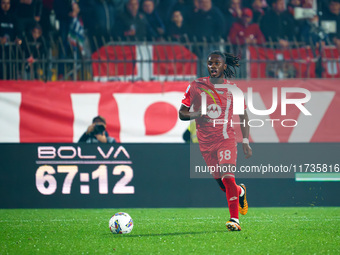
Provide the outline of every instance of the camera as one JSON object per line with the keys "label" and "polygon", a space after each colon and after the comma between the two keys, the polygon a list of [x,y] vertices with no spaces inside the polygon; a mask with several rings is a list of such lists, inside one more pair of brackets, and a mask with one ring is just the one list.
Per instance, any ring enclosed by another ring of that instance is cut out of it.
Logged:
{"label": "camera", "polygon": [[96,124],[94,127],[94,129],[92,133],[93,135],[102,134],[105,129],[105,126],[101,124]]}

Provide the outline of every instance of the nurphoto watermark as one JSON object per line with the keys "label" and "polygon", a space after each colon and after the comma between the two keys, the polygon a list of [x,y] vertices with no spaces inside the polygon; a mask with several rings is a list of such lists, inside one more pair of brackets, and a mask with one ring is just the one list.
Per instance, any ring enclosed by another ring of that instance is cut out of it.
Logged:
{"label": "nurphoto watermark", "polygon": [[[202,115],[207,115],[212,119],[211,121],[215,127],[216,125],[229,123],[227,119],[218,119],[222,112],[222,110],[213,94],[214,93],[217,98],[221,102],[220,96],[219,95],[220,91],[216,91],[216,89],[228,89],[228,91],[223,93],[227,93],[233,97],[233,115],[243,115],[245,110],[245,96],[241,89],[234,85],[226,84],[215,84],[214,88],[208,89],[199,88],[203,91],[201,94],[201,109]],[[287,116],[287,105],[295,105],[304,115],[308,116],[312,115],[304,105],[306,103],[310,101],[311,97],[311,93],[309,90],[302,88],[292,88],[284,87],[280,88],[281,100],[281,116]],[[249,87],[247,91],[248,110],[254,115],[263,116],[268,116],[276,111],[278,106],[278,87],[272,87],[272,104],[270,108],[262,110],[254,108],[254,97],[253,88]],[[251,127],[261,127],[268,123],[273,127],[275,123],[279,123],[283,127],[294,127],[298,125],[297,120],[291,119],[249,119],[247,124]],[[288,98],[287,93],[303,94],[303,98]],[[207,106],[207,94],[214,100],[214,104]],[[231,119],[231,126],[237,124],[245,126],[246,125],[245,121],[241,122],[233,122]]]}

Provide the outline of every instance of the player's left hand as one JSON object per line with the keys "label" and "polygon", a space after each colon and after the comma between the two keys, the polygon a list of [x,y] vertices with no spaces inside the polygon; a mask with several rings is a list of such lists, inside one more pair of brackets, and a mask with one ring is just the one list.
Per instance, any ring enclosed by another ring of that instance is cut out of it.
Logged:
{"label": "player's left hand", "polygon": [[243,148],[243,149],[245,156],[246,159],[250,158],[252,155],[252,150],[250,146],[248,145],[250,144],[244,143],[242,144]]}

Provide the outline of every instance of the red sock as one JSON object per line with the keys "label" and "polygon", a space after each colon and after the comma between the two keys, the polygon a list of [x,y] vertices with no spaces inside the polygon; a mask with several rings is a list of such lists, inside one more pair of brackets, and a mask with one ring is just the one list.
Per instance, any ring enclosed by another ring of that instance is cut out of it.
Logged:
{"label": "red sock", "polygon": [[242,191],[242,189],[239,185],[235,185],[237,186],[238,196],[240,196]]}
{"label": "red sock", "polygon": [[221,179],[219,178],[214,179],[216,180],[221,190],[225,193],[226,191],[225,187]]}
{"label": "red sock", "polygon": [[241,187],[237,185],[236,186],[235,177],[229,176],[227,176],[223,178],[222,181],[226,189],[226,198],[227,198],[230,215],[230,218],[234,218],[238,219],[239,217],[239,196],[241,193]]}

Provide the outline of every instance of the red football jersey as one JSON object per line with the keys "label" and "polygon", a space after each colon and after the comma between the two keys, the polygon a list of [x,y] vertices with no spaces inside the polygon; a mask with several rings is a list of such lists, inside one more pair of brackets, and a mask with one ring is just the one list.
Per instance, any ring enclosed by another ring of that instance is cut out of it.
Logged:
{"label": "red football jersey", "polygon": [[[205,93],[207,101],[207,113],[208,114],[196,119],[197,137],[199,141],[201,149],[203,145],[206,150],[216,149],[221,143],[236,143],[236,135],[233,126],[230,124],[233,116],[233,97],[231,93],[227,88],[215,89],[213,84],[210,82],[209,77],[203,77],[196,80],[189,85],[182,100],[182,104],[193,109],[194,111],[198,111],[201,107],[202,99],[201,93]],[[224,80],[224,84],[232,85],[236,86],[237,85],[225,79]],[[206,92],[208,91],[214,98],[214,99]]]}

